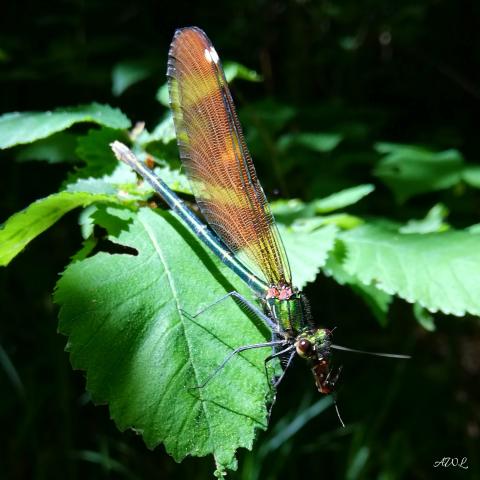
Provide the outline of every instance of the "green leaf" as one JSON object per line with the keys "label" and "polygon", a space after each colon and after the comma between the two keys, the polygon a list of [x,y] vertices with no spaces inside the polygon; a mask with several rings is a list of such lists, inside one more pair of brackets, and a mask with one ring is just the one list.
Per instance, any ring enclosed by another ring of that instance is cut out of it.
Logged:
{"label": "green leaf", "polygon": [[480,188],[480,167],[478,166],[466,166],[462,174],[462,178],[467,184],[476,188]]}
{"label": "green leaf", "polygon": [[64,108],[60,108],[53,111],[43,112],[19,112],[3,114],[0,118],[0,149],[8,148],[18,144],[26,144],[64,130],[79,122],[90,122],[116,129],[124,129],[129,128],[131,124],[129,119],[119,110],[106,105],[91,103],[93,104]]}
{"label": "green leaf", "polygon": [[42,160],[52,164],[64,162],[72,162],[77,161],[75,150],[77,143],[77,136],[67,132],[61,132],[37,141],[22,148],[16,155],[16,159],[21,162],[26,161],[33,161]]}
{"label": "green leaf", "polygon": [[119,96],[131,86],[149,77],[153,72],[154,68],[150,62],[134,60],[130,61],[118,62],[113,68],[112,73],[112,92],[114,96]]}
{"label": "green leaf", "polygon": [[295,225],[288,227],[279,223],[278,226],[281,237],[288,255],[295,286],[302,290],[308,282],[313,282],[322,267],[325,263],[329,252],[333,247],[337,231],[337,229],[334,225],[328,225],[315,230],[300,227]]}
{"label": "green leaf", "polygon": [[[162,156],[162,149],[151,148],[159,145],[159,143],[164,143],[162,139],[157,142],[151,142],[142,135],[142,140],[147,142],[149,150],[144,150],[146,144],[137,145],[133,147],[133,151],[141,161],[146,161],[147,158],[154,160],[156,165],[154,171],[171,189],[181,193],[192,195],[192,193],[189,182],[186,176],[182,171],[181,164],[178,159],[172,162],[170,158]],[[139,193],[143,195],[147,192],[154,192],[153,188],[146,182],[142,182],[140,185],[136,184],[134,188],[128,190],[133,193]],[[165,119],[164,126],[168,131],[171,118]],[[176,144],[174,148],[178,158],[178,150]],[[126,179],[123,183],[127,183]]]}
{"label": "green leaf", "polygon": [[69,211],[80,206],[86,206],[95,202],[106,202],[115,200],[115,197],[79,192],[74,193],[66,192],[60,192],[49,196],[33,203],[24,210],[13,215],[3,224],[0,230],[0,266],[6,266],[31,241],[41,233],[47,229]]}
{"label": "green leaf", "polygon": [[449,225],[444,222],[444,220],[448,215],[448,209],[442,204],[437,204],[432,207],[427,214],[424,219],[418,220],[411,220],[404,226],[400,228],[400,233],[429,233],[445,231],[449,229]]}
{"label": "green leaf", "polygon": [[103,128],[99,129],[90,129],[86,135],[79,137],[76,152],[77,156],[87,164],[79,170],[69,179],[76,178],[101,177],[112,173],[119,164],[113,155],[109,144],[116,140],[126,141],[126,134],[124,131],[108,128]]}
{"label": "green leaf", "polygon": [[[369,194],[374,190],[374,186],[370,184],[366,184],[342,190],[324,198],[318,199],[308,203],[303,202],[298,199],[278,200],[271,203],[271,208],[274,215],[280,222],[287,223],[291,223],[300,218],[309,218],[314,216],[318,213],[326,213],[347,207],[356,203]],[[326,219],[327,217],[316,217]]]}
{"label": "green leaf", "polygon": [[385,326],[388,320],[387,316],[392,299],[392,296],[380,290],[372,284],[367,285],[363,283],[355,276],[348,273],[343,266],[346,252],[342,242],[336,242],[335,247],[330,253],[324,266],[323,270],[327,276],[331,276],[335,281],[341,285],[349,285],[355,293],[359,295],[370,308],[380,324],[380,325]]}
{"label": "green leaf", "polygon": [[382,326],[386,326],[388,322],[388,315],[390,306],[393,300],[393,296],[386,293],[380,290],[373,285],[366,285],[358,281],[349,283],[349,285],[355,293],[361,297],[365,303],[370,309],[380,325]]}
{"label": "green leaf", "polygon": [[[76,193],[84,192],[87,193],[94,194],[117,195],[119,191],[118,186],[111,182],[102,179],[90,178],[86,179],[80,178],[72,183],[65,185],[65,192]],[[124,170],[126,175],[130,173],[125,169],[121,169]]]}
{"label": "green leaf", "polygon": [[294,223],[298,226],[302,226],[311,230],[327,225],[334,225],[341,229],[348,229],[355,228],[365,222],[359,217],[343,213],[320,216],[315,216],[315,207],[316,201],[305,203],[297,199],[291,199],[289,200],[278,200],[271,203],[271,208],[274,215],[278,222],[283,224],[290,225]]}
{"label": "green leaf", "polygon": [[343,213],[335,214],[321,216],[317,216],[313,218],[301,219],[297,220],[297,224],[307,223],[313,228],[318,228],[325,225],[335,225],[337,228],[345,230],[355,228],[364,223],[364,220],[359,217]]}
{"label": "green leaf", "polygon": [[433,316],[426,310],[418,304],[414,304],[413,307],[414,316],[422,327],[431,332],[437,330],[435,325]]}
{"label": "green leaf", "polygon": [[339,238],[344,242],[346,249],[346,258],[343,266],[348,273],[355,276],[365,285],[373,285],[386,293],[395,294],[411,303],[418,303],[431,312],[442,311],[443,313],[461,316],[467,314],[480,315],[480,236],[465,231],[449,231],[441,233],[414,234],[403,234],[386,227],[367,225],[339,234]]}
{"label": "green leaf", "polygon": [[278,140],[278,148],[284,151],[294,145],[299,145],[310,149],[317,152],[325,153],[335,149],[342,140],[342,135],[335,133],[321,133],[317,132],[313,133],[309,132],[305,132],[301,133],[292,133],[284,135]]}
{"label": "green leaf", "polygon": [[327,213],[336,210],[341,209],[356,203],[373,191],[375,187],[370,184],[366,184],[342,190],[324,198],[312,202],[317,213]]}
{"label": "green leaf", "polygon": [[117,195],[124,195],[123,186],[131,184],[135,185],[133,191],[143,197],[147,190],[137,187],[136,182],[137,178],[134,172],[122,163],[118,162],[112,153],[109,144],[118,139],[125,141],[126,132],[107,128],[100,129],[91,129],[86,135],[79,137],[76,152],[78,157],[84,161],[85,165],[69,175],[64,185],[64,189],[69,192],[86,192],[98,194]]}
{"label": "green leaf", "polygon": [[165,83],[163,85],[158,88],[157,92],[155,97],[158,102],[166,107],[169,107],[169,98],[168,85],[169,84]]}
{"label": "green leaf", "polygon": [[257,428],[266,428],[265,400],[269,390],[263,364],[264,359],[271,351],[267,349],[250,350],[236,356],[203,388],[197,389],[236,347],[263,341],[269,337],[267,329],[246,315],[232,299],[225,300],[195,318],[191,316],[233,290],[249,296],[248,290],[234,273],[225,267],[173,216],[167,212],[155,213],[149,209],[141,209],[137,215],[133,215],[116,237],[109,237],[113,242],[135,249],[139,255],[99,253],[92,257],[69,266],[58,283],[54,299],[60,306],[60,331],[69,337],[67,347],[74,368],[87,371],[87,388],[96,403],[108,403],[111,416],[121,431],[131,427],[141,434],[150,449],[163,442],[167,451],[178,461],[189,455],[199,456],[214,455],[219,475],[226,468],[236,468],[235,451],[240,447],[251,448]]}
{"label": "green leaf", "polygon": [[[147,156],[154,159],[158,165],[154,169],[155,174],[161,178],[170,188],[178,192],[192,195],[192,193],[189,182],[185,174],[178,168],[171,168],[169,162],[135,149],[136,154],[139,159],[144,161]],[[153,194],[154,190],[149,183],[143,181],[137,182],[137,177],[130,168],[122,168],[124,165],[117,161],[118,165],[113,175],[103,178],[111,183],[119,184],[127,189],[131,194],[145,198],[149,194]]]}
{"label": "green leaf", "polygon": [[231,61],[223,62],[223,67],[226,79],[228,83],[232,82],[236,78],[240,79],[254,82],[258,82],[262,81],[262,76],[256,72],[239,63]]}
{"label": "green leaf", "polygon": [[309,218],[313,217],[315,214],[315,210],[312,203],[306,203],[298,199],[282,199],[271,202],[270,205],[271,211],[278,222],[286,224],[290,224],[298,219]]}
{"label": "green leaf", "polygon": [[449,188],[460,182],[465,161],[459,151],[452,149],[439,152],[434,152],[424,148],[414,146],[383,143],[378,143],[375,147],[378,152],[385,155],[376,168],[374,172],[394,193],[398,200],[402,202],[415,195],[428,192]]}
{"label": "green leaf", "polygon": [[90,256],[93,250],[97,245],[98,243],[98,239],[92,236],[84,240],[83,243],[82,248],[78,251],[71,257],[71,261],[72,263],[76,261],[83,260],[89,256]]}
{"label": "green leaf", "polygon": [[192,195],[191,187],[187,178],[185,174],[178,169],[173,169],[168,166],[168,164],[163,165],[165,166],[155,168],[154,171],[169,187],[177,192],[183,193],[188,195]]}
{"label": "green leaf", "polygon": [[81,211],[78,217],[78,223],[80,227],[83,239],[87,239],[92,236],[94,229],[95,225],[93,217],[94,213],[98,210],[98,205],[93,204],[88,206]]}
{"label": "green leaf", "polygon": [[469,233],[478,234],[480,234],[480,223],[476,224],[475,224],[468,227],[466,229]]}
{"label": "green leaf", "polygon": [[170,112],[166,116],[154,129],[151,134],[143,135],[140,137],[139,142],[143,145],[156,141],[159,141],[165,144],[172,142],[176,138],[175,129],[173,121],[173,117]]}

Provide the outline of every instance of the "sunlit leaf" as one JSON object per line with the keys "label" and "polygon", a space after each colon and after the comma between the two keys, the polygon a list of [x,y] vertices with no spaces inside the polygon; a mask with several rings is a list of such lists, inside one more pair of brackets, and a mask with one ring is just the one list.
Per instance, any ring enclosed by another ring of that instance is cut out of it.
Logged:
{"label": "sunlit leaf", "polygon": [[382,326],[386,325],[388,320],[387,316],[392,299],[391,295],[379,289],[374,284],[364,284],[354,275],[349,274],[345,269],[343,265],[345,258],[345,250],[341,242],[337,242],[334,249],[330,251],[327,261],[323,268],[326,275],[333,277],[336,282],[342,285],[347,285],[351,287],[353,291],[363,299]]}
{"label": "sunlit leaf", "polygon": [[480,315],[480,236],[472,233],[460,231],[448,231],[441,233],[413,234],[402,234],[392,229],[379,226],[366,225],[349,231],[342,232],[339,237],[344,242],[346,249],[346,256],[343,266],[348,273],[358,278],[363,284],[375,286],[386,293],[395,294],[411,303],[418,303],[431,312],[439,311],[460,316],[467,313]]}
{"label": "sunlit leaf", "polygon": [[291,223],[300,218],[307,218],[312,217],[319,213],[326,213],[345,208],[356,203],[369,194],[374,190],[374,186],[369,184],[365,184],[342,190],[326,197],[322,198],[306,203],[298,199],[278,200],[271,204],[272,211],[277,219],[284,223]]}
{"label": "sunlit leaf", "polygon": [[308,282],[313,282],[327,258],[329,252],[333,247],[337,230],[334,225],[328,225],[321,228],[311,230],[294,226],[287,227],[279,223],[279,230],[288,255],[293,278],[296,288],[303,289]]}
{"label": "sunlit leaf", "polygon": [[344,213],[339,213],[337,214],[332,214],[328,215],[318,216],[308,219],[301,219],[296,222],[298,224],[304,223],[308,223],[311,228],[318,228],[321,226],[329,225],[333,225],[340,229],[346,230],[350,229],[355,228],[364,223],[364,220],[360,217]]}
{"label": "sunlit leaf", "polygon": [[116,129],[125,129],[130,127],[130,120],[119,110],[106,105],[102,105],[97,103],[92,104],[58,109],[46,112],[17,112],[4,114],[0,118],[0,149],[8,148],[18,144],[26,144],[49,136],[53,134],[67,129],[76,123],[85,122],[94,123]]}
{"label": "sunlit leaf", "polygon": [[319,213],[326,213],[347,207],[356,203],[369,194],[374,191],[374,186],[370,184],[363,185],[360,185],[340,191],[321,199],[312,202],[316,211]]}
{"label": "sunlit leaf", "polygon": [[86,370],[88,390],[96,403],[108,403],[111,416],[121,430],[132,428],[141,434],[147,445],[152,448],[161,443],[178,462],[187,455],[202,456],[213,454],[219,471],[236,467],[235,452],[239,447],[251,448],[256,428],[266,428],[266,413],[265,400],[269,390],[262,360],[272,351],[261,349],[248,351],[236,356],[203,388],[197,389],[233,349],[239,346],[264,341],[269,337],[268,332],[257,320],[249,318],[231,298],[195,318],[191,315],[211,304],[230,291],[236,290],[246,295],[251,294],[238,278],[202,247],[197,239],[170,214],[141,209],[137,215],[129,214],[118,220],[118,235],[109,239],[116,243],[136,250],[137,255],[100,253],[69,266],[58,283],[55,300],[60,306],[60,331],[68,336],[68,348],[74,368]]}
{"label": "sunlit leaf", "polygon": [[273,214],[278,221],[285,224],[290,224],[300,218],[309,218],[314,216],[315,212],[314,206],[310,203],[304,202],[298,199],[292,199],[284,200],[282,199],[271,202],[270,206]]}
{"label": "sunlit leaf", "polygon": [[262,77],[256,72],[236,62],[228,61],[223,63],[223,66],[226,79],[228,83],[232,82],[236,78],[240,79],[254,82],[258,82],[262,80]]}
{"label": "sunlit leaf", "polygon": [[[99,194],[114,195],[118,194],[118,187],[111,182],[98,178],[80,178],[75,181],[66,185],[64,191],[72,193],[84,192],[94,194]],[[121,168],[127,174],[129,174],[128,170]]]}
{"label": "sunlit leaf", "polygon": [[3,224],[0,230],[0,265],[5,266],[19,253],[24,249],[27,244],[61,218],[63,215],[71,210],[80,206],[86,206],[95,202],[114,201],[115,197],[101,194],[97,195],[83,192],[61,192],[49,196],[33,203],[24,210],[13,215]]}
{"label": "sunlit leaf", "polygon": [[448,215],[448,209],[442,204],[437,204],[430,209],[424,219],[418,220],[410,220],[407,224],[400,228],[400,233],[427,233],[440,232],[448,230],[450,226],[443,221]]}
{"label": "sunlit leaf", "polygon": [[480,234],[480,223],[479,223],[477,224],[476,224],[469,226],[466,230],[470,232],[470,233],[479,234]]}
{"label": "sunlit leaf", "polygon": [[172,114],[168,113],[162,121],[158,123],[151,133],[144,136],[140,137],[139,142],[144,144],[150,143],[154,141],[160,141],[165,144],[171,142],[176,138],[175,131]]}

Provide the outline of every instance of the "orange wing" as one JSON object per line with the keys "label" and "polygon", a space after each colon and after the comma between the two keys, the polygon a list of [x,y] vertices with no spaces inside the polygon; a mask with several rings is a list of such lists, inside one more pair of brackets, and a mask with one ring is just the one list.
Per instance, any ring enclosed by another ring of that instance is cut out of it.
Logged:
{"label": "orange wing", "polygon": [[245,143],[242,131],[218,55],[204,32],[195,27],[177,30],[170,48],[168,70],[170,99],[181,158],[199,207],[210,226],[237,257],[269,284],[280,285],[291,285],[291,276],[287,258],[263,190],[259,182],[249,153]]}

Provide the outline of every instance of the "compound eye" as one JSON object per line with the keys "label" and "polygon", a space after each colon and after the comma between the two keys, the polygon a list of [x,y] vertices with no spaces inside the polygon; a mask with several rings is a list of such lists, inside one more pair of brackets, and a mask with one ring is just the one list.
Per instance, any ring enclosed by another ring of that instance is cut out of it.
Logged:
{"label": "compound eye", "polygon": [[300,356],[307,357],[311,356],[313,352],[313,343],[306,339],[300,339],[297,345],[297,352],[298,352]]}

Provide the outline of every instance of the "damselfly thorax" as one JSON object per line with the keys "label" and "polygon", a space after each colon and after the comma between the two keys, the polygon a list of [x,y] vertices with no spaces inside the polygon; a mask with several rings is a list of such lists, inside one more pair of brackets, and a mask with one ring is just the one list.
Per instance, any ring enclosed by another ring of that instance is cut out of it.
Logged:
{"label": "damselfly thorax", "polygon": [[333,374],[330,367],[331,345],[331,333],[329,329],[315,327],[312,321],[309,304],[305,295],[288,285],[272,286],[268,289],[266,297],[263,301],[264,305],[264,310],[271,319],[278,325],[277,338],[282,338],[295,349],[296,354],[307,361],[311,367],[318,391],[326,394],[332,392],[339,373]]}

